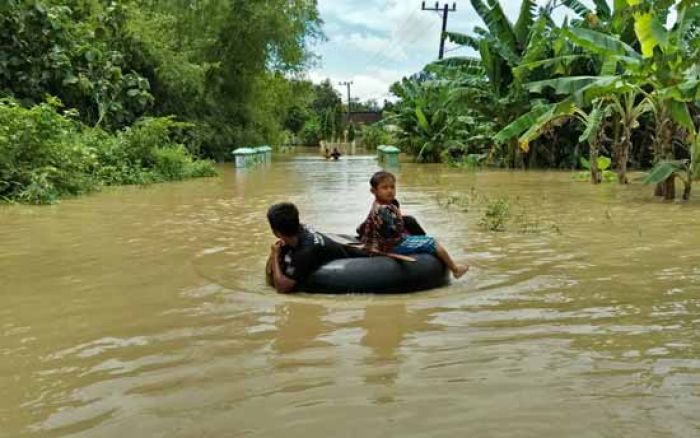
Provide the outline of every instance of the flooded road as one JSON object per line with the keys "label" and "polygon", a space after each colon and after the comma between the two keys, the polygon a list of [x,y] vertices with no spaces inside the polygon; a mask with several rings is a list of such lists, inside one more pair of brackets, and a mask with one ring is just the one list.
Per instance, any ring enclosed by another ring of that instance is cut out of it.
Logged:
{"label": "flooded road", "polygon": [[[402,296],[282,296],[265,286],[262,272],[272,239],[264,214],[271,203],[288,200],[298,204],[304,221],[322,231],[351,233],[367,213],[371,200],[367,180],[379,166],[371,156],[346,157],[337,163],[302,154],[275,157],[272,167],[237,171],[225,166],[223,177],[145,187],[119,188],[46,207],[6,206],[0,208],[0,436],[157,437],[221,436],[246,437],[419,437],[535,437],[700,436],[700,193],[688,204],[667,204],[652,199],[649,187],[579,184],[564,172],[472,172],[433,165],[404,164],[396,173],[404,213],[413,215],[459,259],[470,262],[473,271],[445,289]],[[505,232],[491,232],[480,226],[488,200],[506,198],[512,215]]]}

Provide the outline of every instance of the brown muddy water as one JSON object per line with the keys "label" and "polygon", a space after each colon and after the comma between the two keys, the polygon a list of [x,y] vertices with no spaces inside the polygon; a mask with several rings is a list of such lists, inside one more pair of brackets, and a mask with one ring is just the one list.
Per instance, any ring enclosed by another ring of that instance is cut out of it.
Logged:
{"label": "brown muddy water", "polygon": [[[236,172],[227,165],[222,178],[150,186],[119,188],[46,207],[5,206],[0,209],[0,436],[155,437],[389,437],[595,437],[700,436],[700,202],[666,204],[655,200],[640,183],[625,187],[574,182],[568,172],[471,172],[430,165],[404,164],[397,172],[404,211],[413,215],[459,259],[472,263],[471,273],[445,289],[403,296],[281,296],[265,286],[261,273],[272,241],[264,213],[270,203],[289,199],[299,205],[304,220],[320,230],[350,233],[366,214],[371,200],[367,180],[378,167],[371,157],[355,156],[331,163],[311,155],[279,156],[271,167]],[[506,196],[513,218],[500,234],[480,228],[485,199]]]}

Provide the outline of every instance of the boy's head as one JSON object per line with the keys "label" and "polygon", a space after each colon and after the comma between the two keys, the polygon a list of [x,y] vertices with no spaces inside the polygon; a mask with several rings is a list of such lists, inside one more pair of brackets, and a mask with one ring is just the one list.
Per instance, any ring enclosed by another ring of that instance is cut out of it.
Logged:
{"label": "boy's head", "polygon": [[396,188],[396,179],[393,174],[385,171],[378,171],[370,179],[371,192],[375,197],[377,201],[384,203],[390,203],[395,200]]}
{"label": "boy's head", "polygon": [[268,209],[267,216],[270,226],[275,236],[282,238],[285,237],[293,237],[299,234],[301,227],[299,219],[299,214],[298,210],[294,204],[287,202],[275,204]]}

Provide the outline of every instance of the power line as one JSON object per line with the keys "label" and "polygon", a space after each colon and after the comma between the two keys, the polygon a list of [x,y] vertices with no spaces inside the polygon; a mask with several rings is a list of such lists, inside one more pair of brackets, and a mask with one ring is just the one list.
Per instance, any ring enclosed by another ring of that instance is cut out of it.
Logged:
{"label": "power line", "polygon": [[400,36],[403,32],[411,28],[415,29],[415,26],[413,24],[413,20],[416,15],[416,11],[412,11],[403,23],[396,30],[392,31],[392,35],[388,43],[383,48],[379,48],[374,54],[367,62],[368,65],[376,62],[385,57],[384,52],[393,51],[399,47],[400,39],[398,38],[394,38],[393,33]]}
{"label": "power line", "polygon": [[[435,26],[436,22],[430,21],[414,32],[412,32],[412,38],[406,40],[402,42],[404,46],[410,46],[424,36],[431,29]],[[376,66],[379,67],[386,65],[387,62],[394,61],[391,56],[385,56],[383,61]],[[401,47],[396,47],[396,49],[403,50]],[[396,53],[392,53],[393,56]]]}

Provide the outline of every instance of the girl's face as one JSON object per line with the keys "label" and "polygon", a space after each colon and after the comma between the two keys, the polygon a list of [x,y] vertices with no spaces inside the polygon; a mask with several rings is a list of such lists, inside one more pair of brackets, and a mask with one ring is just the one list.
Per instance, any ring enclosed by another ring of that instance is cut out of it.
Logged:
{"label": "girl's face", "polygon": [[396,187],[395,180],[391,178],[386,178],[379,183],[376,188],[371,188],[371,191],[374,195],[377,200],[382,203],[391,203],[395,199],[396,191]]}

